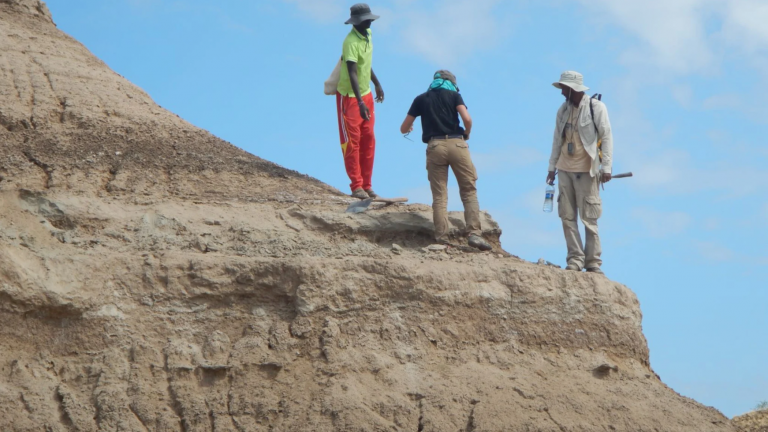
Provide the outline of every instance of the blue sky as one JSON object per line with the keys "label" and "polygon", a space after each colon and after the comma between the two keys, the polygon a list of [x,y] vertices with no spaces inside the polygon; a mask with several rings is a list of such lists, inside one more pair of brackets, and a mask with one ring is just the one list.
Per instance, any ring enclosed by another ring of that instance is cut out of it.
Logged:
{"label": "blue sky", "polygon": [[[764,143],[768,121],[768,4],[761,0],[646,0],[640,3],[617,0],[386,0],[370,4],[382,18],[374,24],[374,68],[384,87],[387,101],[377,107],[377,151],[373,185],[384,196],[407,196],[417,202],[430,202],[423,143],[404,140],[397,130],[415,96],[425,90],[435,69],[450,68],[456,75],[475,124],[470,146],[479,174],[479,203],[501,223],[505,250],[535,262],[540,256],[563,265],[566,250],[558,217],[541,212],[555,113],[563,98],[551,85],[566,68],[584,73],[585,84],[604,95],[615,134],[614,172],[634,171],[635,178],[612,181],[603,194],[604,214],[600,222],[606,274],[635,290],[641,302],[653,369],[674,389],[733,416],[749,410],[768,397],[768,229],[768,146]],[[83,43],[113,69],[147,91],[163,107],[254,154],[320,179],[346,192],[348,188],[339,147],[333,97],[323,96],[322,85],[340,54],[350,2],[331,0],[204,1],[200,0],[48,0],[58,26]],[[455,186],[448,205],[461,210]]]}

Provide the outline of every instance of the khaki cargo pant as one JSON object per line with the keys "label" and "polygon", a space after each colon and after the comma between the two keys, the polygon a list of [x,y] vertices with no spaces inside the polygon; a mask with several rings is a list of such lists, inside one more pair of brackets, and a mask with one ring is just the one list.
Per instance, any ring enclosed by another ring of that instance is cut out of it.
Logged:
{"label": "khaki cargo pant", "polygon": [[[582,173],[559,171],[559,183],[558,212],[563,224],[563,228],[568,251],[567,263],[577,266],[579,269],[597,267],[602,265],[601,255],[602,251],[598,231],[597,221],[602,213],[602,206],[599,194],[599,183],[597,177],[591,177],[588,172]],[[581,220],[585,227],[586,242],[583,248],[576,215],[580,215]]]}
{"label": "khaki cargo pant", "polygon": [[435,237],[437,241],[447,241],[449,223],[447,210],[448,190],[448,171],[451,167],[458,183],[460,194],[464,207],[464,213],[467,235],[482,235],[476,188],[477,173],[469,153],[468,145],[462,138],[452,138],[450,139],[432,139],[428,144],[426,152],[427,158],[427,169],[433,197],[433,219],[435,227]]}

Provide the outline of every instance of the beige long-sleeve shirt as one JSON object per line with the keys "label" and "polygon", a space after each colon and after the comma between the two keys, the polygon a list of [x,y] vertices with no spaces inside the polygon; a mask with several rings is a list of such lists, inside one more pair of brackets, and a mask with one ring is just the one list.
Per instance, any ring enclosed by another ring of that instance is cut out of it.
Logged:
{"label": "beige long-sleeve shirt", "polygon": [[[597,145],[598,139],[602,139],[602,172],[612,173],[613,140],[610,122],[605,104],[596,99],[592,99],[585,94],[580,103],[578,109],[577,129],[585,150],[592,160],[590,175],[594,178],[601,170],[601,165]],[[549,171],[555,171],[557,165],[565,144],[563,133],[569,118],[568,100],[559,109],[557,113],[552,149],[549,165]],[[590,112],[590,100],[594,113],[594,121]]]}

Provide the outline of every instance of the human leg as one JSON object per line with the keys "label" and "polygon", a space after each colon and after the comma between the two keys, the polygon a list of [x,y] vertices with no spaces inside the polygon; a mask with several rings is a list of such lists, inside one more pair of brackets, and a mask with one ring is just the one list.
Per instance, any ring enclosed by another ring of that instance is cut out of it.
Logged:
{"label": "human leg", "polygon": [[567,264],[576,267],[580,270],[584,267],[585,260],[585,256],[576,218],[577,210],[577,200],[574,182],[577,174],[565,171],[560,171],[558,175],[559,179],[558,213],[562,221],[563,228],[567,249]]}
{"label": "human leg", "polygon": [[429,143],[427,149],[427,168],[433,199],[433,219],[435,227],[435,239],[438,241],[447,241],[448,224],[447,207],[447,198],[448,164],[446,154],[446,149],[443,141],[436,140]]}
{"label": "human leg", "polygon": [[602,252],[598,229],[598,225],[597,221],[602,213],[602,206],[601,199],[599,195],[599,183],[597,177],[591,177],[588,173],[584,173],[576,181],[577,200],[580,217],[585,228],[585,268],[590,269],[600,268],[602,264],[601,254]]}
{"label": "human leg", "polygon": [[464,214],[466,226],[466,234],[481,236],[482,232],[478,199],[476,186],[477,174],[476,170],[471,158],[467,143],[462,139],[445,140],[448,153],[448,162],[456,177],[460,193],[464,208]]}
{"label": "human leg", "polygon": [[359,159],[360,142],[361,134],[360,128],[363,121],[357,106],[356,99],[341,95],[337,93],[337,110],[342,153],[347,174],[351,181],[350,188],[353,192],[358,189],[362,189],[363,183],[360,166]]}
{"label": "human leg", "polygon": [[362,182],[362,188],[367,191],[371,190],[372,186],[372,179],[375,151],[375,136],[374,131],[375,119],[373,94],[370,93],[362,97],[364,102],[368,108],[370,113],[370,120],[361,122],[360,131],[359,163]]}

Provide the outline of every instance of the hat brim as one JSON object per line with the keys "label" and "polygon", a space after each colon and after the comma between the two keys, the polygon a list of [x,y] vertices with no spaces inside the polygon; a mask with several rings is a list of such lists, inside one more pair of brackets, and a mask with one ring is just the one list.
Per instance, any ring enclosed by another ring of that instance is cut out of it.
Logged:
{"label": "hat brim", "polygon": [[560,82],[556,82],[552,84],[555,87],[559,89],[561,88],[561,85],[565,85],[578,92],[584,92],[590,89],[589,88],[583,85],[582,85],[570,82],[566,82],[562,81]]}
{"label": "hat brim", "polygon": [[365,21],[370,20],[376,20],[380,18],[380,16],[372,14],[373,13],[369,13],[363,15],[350,17],[345,23],[346,24],[358,25],[359,24]]}

